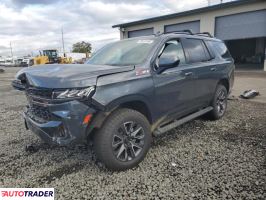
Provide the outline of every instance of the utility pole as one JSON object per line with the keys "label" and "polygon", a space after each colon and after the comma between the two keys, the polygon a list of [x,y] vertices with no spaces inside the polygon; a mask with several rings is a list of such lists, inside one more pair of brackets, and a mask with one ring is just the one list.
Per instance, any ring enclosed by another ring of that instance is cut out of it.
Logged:
{"label": "utility pole", "polygon": [[63,53],[64,57],[66,57],[65,54],[64,39],[63,26],[61,29],[62,35],[62,39]]}
{"label": "utility pole", "polygon": [[12,61],[13,64],[13,54],[11,42],[10,40],[10,49]]}

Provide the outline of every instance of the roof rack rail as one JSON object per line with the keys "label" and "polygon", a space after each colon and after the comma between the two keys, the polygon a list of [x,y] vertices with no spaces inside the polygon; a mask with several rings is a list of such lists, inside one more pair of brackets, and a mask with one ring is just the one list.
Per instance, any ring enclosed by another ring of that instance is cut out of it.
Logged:
{"label": "roof rack rail", "polygon": [[212,38],[213,36],[208,32],[203,32],[199,33],[195,33],[194,35],[198,35],[210,37]]}
{"label": "roof rack rail", "polygon": [[189,29],[184,29],[186,30],[181,30],[170,32],[164,32],[164,34],[170,33],[168,34],[173,33],[179,34],[180,33],[184,33],[188,34],[193,35],[192,31]]}

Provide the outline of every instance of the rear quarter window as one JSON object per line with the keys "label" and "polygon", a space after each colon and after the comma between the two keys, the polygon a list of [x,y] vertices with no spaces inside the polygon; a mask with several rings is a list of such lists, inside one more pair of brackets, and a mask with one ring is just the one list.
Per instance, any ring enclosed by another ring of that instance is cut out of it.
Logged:
{"label": "rear quarter window", "polygon": [[182,42],[187,59],[188,63],[192,63],[208,61],[211,58],[208,51],[206,47],[201,39],[195,39],[187,38],[183,40],[182,41]]}
{"label": "rear quarter window", "polygon": [[[226,46],[223,42],[213,41],[205,41],[208,48],[210,50],[211,54],[214,54],[213,50],[214,51],[216,51],[221,57],[226,58],[231,58],[230,52],[228,50]],[[215,55],[211,55],[213,56]]]}

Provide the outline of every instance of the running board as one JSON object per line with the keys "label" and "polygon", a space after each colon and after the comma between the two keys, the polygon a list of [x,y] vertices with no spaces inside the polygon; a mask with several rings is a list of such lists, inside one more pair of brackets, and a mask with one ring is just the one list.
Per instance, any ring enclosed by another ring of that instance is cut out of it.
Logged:
{"label": "running board", "polygon": [[178,120],[176,120],[169,124],[162,127],[157,128],[154,132],[154,136],[158,136],[166,132],[183,124],[204,114],[205,114],[210,111],[213,110],[213,107],[209,106],[211,107],[208,107],[192,114]]}

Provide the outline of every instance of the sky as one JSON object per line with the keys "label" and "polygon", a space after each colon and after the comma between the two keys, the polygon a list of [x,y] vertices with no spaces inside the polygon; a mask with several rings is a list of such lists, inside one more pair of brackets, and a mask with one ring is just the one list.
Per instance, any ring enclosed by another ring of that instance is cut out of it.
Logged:
{"label": "sky", "polygon": [[[208,0],[0,0],[0,56],[10,56],[10,42],[12,47],[14,55],[19,56],[26,55],[37,52],[42,49],[55,48],[62,52],[62,44],[61,33],[62,27],[64,32],[65,48],[66,52],[70,52],[73,44],[80,41],[90,42],[94,51],[106,44],[114,41],[119,40],[119,32],[118,28],[112,28],[113,25],[153,17],[203,7],[208,5]],[[211,5],[221,2],[219,0],[210,0]],[[226,2],[231,0],[223,0]]]}

